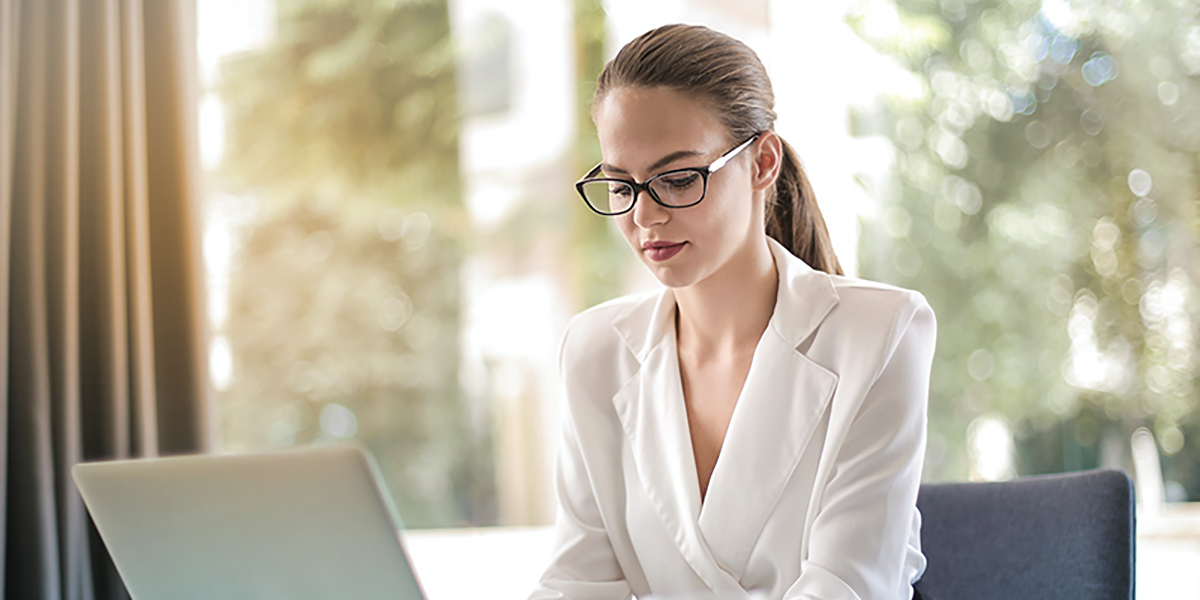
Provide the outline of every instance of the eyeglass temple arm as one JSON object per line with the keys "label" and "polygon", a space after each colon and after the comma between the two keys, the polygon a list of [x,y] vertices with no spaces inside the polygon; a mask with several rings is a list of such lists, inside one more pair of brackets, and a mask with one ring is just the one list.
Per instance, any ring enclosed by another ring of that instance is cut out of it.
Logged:
{"label": "eyeglass temple arm", "polygon": [[724,166],[746,147],[756,140],[762,134],[756,134],[737,147],[718,159],[708,167],[708,173],[713,173]]}

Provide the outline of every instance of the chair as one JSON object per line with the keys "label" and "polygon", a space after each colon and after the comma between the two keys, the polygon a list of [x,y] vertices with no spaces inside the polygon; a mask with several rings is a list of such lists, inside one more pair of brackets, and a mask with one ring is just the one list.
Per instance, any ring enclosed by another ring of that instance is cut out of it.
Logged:
{"label": "chair", "polygon": [[922,548],[929,564],[915,588],[924,600],[1133,600],[1134,594],[1135,519],[1133,485],[1126,473],[1114,470],[1094,470],[1067,474],[1028,477],[999,483],[938,483],[921,485],[917,502],[922,518]]}

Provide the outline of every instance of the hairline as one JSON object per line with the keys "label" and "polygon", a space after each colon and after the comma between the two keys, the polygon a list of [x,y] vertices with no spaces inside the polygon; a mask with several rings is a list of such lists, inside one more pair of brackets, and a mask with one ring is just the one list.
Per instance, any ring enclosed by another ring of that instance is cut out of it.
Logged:
{"label": "hairline", "polygon": [[[663,89],[680,93],[693,98],[707,110],[711,111],[712,115],[721,128],[726,139],[725,144],[737,143],[739,139],[726,121],[722,119],[719,104],[711,95],[701,92],[696,89],[682,86],[665,84],[644,85],[638,84],[623,84],[610,87],[602,94],[597,91],[590,109],[593,125],[595,126],[596,108],[614,92],[622,90],[639,91],[645,91]],[[651,165],[647,170],[653,172],[681,159],[710,154],[713,150],[707,152],[696,150],[679,150],[668,154]],[[615,172],[631,175],[627,170],[603,162],[599,165],[603,171],[610,167]]]}

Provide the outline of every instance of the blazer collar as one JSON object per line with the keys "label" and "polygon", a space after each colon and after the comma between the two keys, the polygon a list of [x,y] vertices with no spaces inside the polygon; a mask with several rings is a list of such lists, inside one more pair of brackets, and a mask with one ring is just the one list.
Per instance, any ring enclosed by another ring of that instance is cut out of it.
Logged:
{"label": "blazer collar", "polygon": [[[779,282],[775,309],[768,325],[795,348],[813,332],[837,303],[839,299],[829,275],[813,268],[768,236],[767,240],[778,272]],[[651,350],[660,343],[665,332],[674,330],[667,321],[674,317],[675,299],[673,291],[665,287],[652,301],[650,307],[644,302],[634,303],[617,315],[612,325],[640,363],[644,363]]]}

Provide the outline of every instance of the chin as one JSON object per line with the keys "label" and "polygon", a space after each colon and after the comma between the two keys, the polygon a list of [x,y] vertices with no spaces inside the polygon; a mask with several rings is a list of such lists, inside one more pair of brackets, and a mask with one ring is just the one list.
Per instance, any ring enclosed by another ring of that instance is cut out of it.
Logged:
{"label": "chin", "polygon": [[644,263],[657,280],[663,285],[670,288],[681,288],[688,287],[694,284],[698,279],[693,269],[684,268],[682,265],[672,265],[656,263],[644,259]]}

